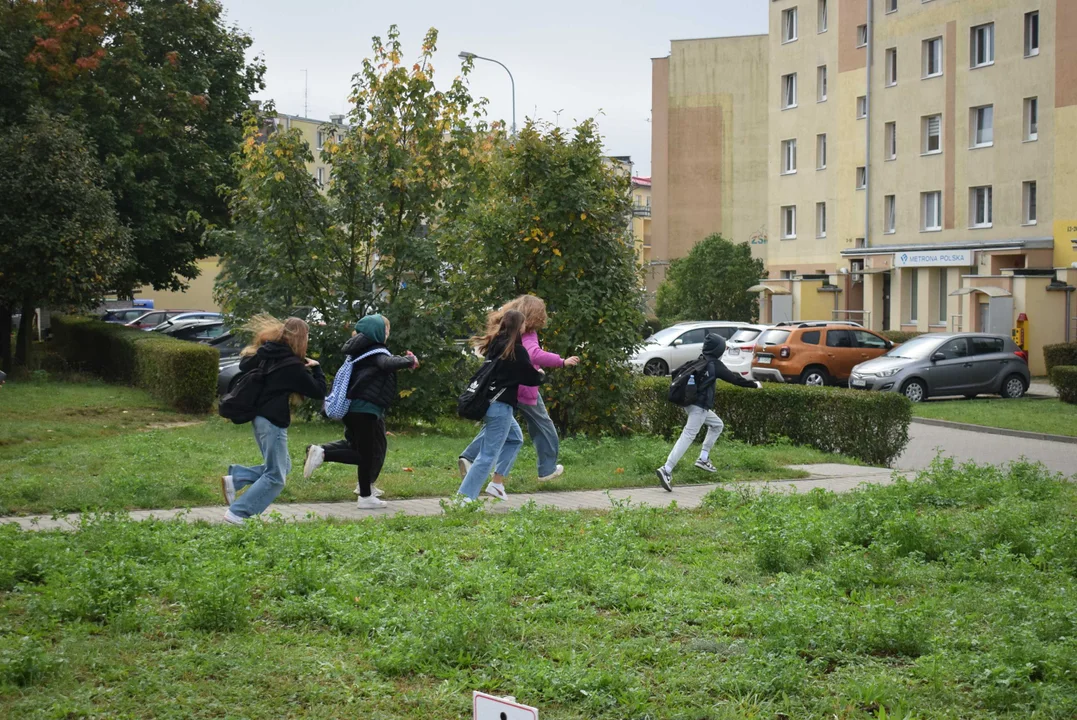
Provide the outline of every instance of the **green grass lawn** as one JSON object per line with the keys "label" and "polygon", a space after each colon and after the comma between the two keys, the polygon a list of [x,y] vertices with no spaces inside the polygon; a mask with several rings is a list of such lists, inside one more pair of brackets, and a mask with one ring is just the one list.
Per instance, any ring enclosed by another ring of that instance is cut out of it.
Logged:
{"label": "green grass lawn", "polygon": [[242,528],[97,518],[74,533],[31,533],[0,526],[0,718],[360,719],[469,718],[472,689],[507,695],[539,707],[544,720],[804,718],[881,719],[1074,718],[1077,707],[1077,487],[1024,464],[1007,471],[940,464],[914,481],[842,494],[754,495],[742,487],[713,492],[700,512],[618,506],[605,514],[527,509],[504,516],[459,510],[434,518],[402,517],[350,523],[256,523]]}
{"label": "green grass lawn", "polygon": [[1077,436],[1077,405],[1066,404],[1056,399],[1039,399],[1025,398],[1017,400],[1008,400],[996,398],[978,398],[969,400],[938,400],[913,405],[913,413],[915,417],[929,418],[1001,428],[1061,435]]}
{"label": "green grass lawn", "polygon": [[[140,390],[89,381],[9,384],[0,391],[0,514],[108,509],[163,508],[219,504],[219,479],[230,463],[257,464],[261,460],[249,425],[236,426],[217,417],[188,417],[163,408]],[[561,458],[567,473],[556,481],[538,484],[533,445],[526,444],[507,487],[510,493],[655,485],[654,469],[663,463],[671,444],[653,437],[596,439],[570,438],[562,442]],[[389,453],[380,483],[389,498],[451,495],[459,485],[455,460],[478,428],[475,424],[452,419],[433,427],[398,430],[389,440]],[[675,477],[678,483],[803,477],[785,465],[849,460],[783,444],[757,448],[722,440],[711,457],[720,470],[716,477],[695,469],[687,457]],[[306,444],[341,438],[343,425],[323,421],[294,422],[288,434],[294,469],[278,502],[341,501],[354,499],[355,468],[327,463],[308,481],[301,476]]]}

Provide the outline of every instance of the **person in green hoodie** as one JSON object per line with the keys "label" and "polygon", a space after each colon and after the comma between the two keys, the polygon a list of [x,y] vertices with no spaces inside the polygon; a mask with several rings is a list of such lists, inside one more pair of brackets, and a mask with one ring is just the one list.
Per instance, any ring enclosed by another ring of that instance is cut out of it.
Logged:
{"label": "person in green hoodie", "polygon": [[324,445],[308,445],[303,475],[308,478],[325,461],[354,465],[358,466],[358,506],[363,509],[385,508],[387,504],[376,496],[381,494],[374,486],[384,463],[387,447],[384,414],[398,396],[396,374],[398,370],[419,368],[419,359],[409,351],[403,356],[393,356],[385,345],[390,334],[390,323],[383,315],[367,315],[356,323],[352,338],[341,349],[349,359],[354,359],[347,396],[352,401],[345,419],[345,439]]}

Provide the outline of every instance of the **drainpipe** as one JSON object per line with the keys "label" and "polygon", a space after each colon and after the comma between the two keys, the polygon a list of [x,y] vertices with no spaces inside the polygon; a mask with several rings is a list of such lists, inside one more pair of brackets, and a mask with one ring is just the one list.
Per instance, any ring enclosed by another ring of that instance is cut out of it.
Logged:
{"label": "drainpipe", "polygon": [[865,248],[871,247],[870,223],[872,183],[870,179],[871,135],[871,123],[872,119],[871,104],[873,45],[873,0],[867,0],[867,22],[866,69],[866,113],[865,122],[866,132],[865,169],[865,211],[864,244]]}

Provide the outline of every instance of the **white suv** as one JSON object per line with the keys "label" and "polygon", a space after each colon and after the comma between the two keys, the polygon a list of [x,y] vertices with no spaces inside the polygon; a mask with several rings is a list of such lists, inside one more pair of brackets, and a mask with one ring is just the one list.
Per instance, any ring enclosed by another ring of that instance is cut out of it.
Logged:
{"label": "white suv", "polygon": [[646,375],[659,376],[669,375],[672,370],[689,361],[694,360],[701,354],[705,335],[713,332],[729,340],[741,328],[748,327],[749,323],[713,321],[711,322],[692,322],[680,323],[660,331],[645,340],[644,346],[629,359],[634,368]]}
{"label": "white suv", "polygon": [[757,338],[763,331],[770,329],[770,325],[745,325],[738,332],[728,339],[725,353],[722,357],[722,361],[730,370],[746,379],[754,380],[752,373],[752,363]]}

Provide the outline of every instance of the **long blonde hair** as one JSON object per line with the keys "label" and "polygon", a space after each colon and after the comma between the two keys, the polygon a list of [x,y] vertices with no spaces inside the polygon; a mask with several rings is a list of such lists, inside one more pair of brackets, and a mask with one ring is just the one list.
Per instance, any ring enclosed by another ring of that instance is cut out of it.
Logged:
{"label": "long blonde hair", "polygon": [[269,314],[260,314],[253,317],[243,328],[253,336],[252,342],[241,351],[241,356],[247,357],[254,355],[261,346],[267,342],[276,342],[288,345],[295,355],[302,359],[306,357],[309,338],[309,329],[307,323],[300,318],[290,317],[282,322]]}
{"label": "long blonde hair", "polygon": [[[484,335],[473,337],[471,341],[484,356],[496,339],[504,339],[505,347],[500,355],[500,359],[515,359],[515,346],[520,340],[520,336],[524,333],[525,317],[522,313],[516,310],[504,310],[500,309],[488,315],[487,329]],[[494,323],[495,315],[497,319]]]}
{"label": "long blonde hair", "polygon": [[483,335],[472,338],[472,344],[485,353],[485,347],[482,343],[487,342],[496,335],[506,312],[513,311],[521,313],[524,317],[524,324],[521,330],[521,334],[538,330],[544,328],[548,318],[545,303],[542,299],[534,295],[521,295],[506,303],[496,310],[490,312],[487,316],[486,330]]}

